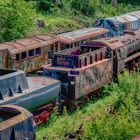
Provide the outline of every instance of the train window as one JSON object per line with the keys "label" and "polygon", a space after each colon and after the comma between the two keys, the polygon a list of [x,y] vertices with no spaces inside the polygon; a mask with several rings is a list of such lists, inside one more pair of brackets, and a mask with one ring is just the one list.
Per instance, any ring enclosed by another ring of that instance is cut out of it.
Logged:
{"label": "train window", "polygon": [[58,46],[56,44],[55,46],[55,52],[59,51],[58,50]]}
{"label": "train window", "polygon": [[85,66],[87,66],[87,58],[85,56]]}
{"label": "train window", "polygon": [[36,51],[35,49],[36,55],[40,55],[41,53],[41,48],[37,48]]}
{"label": "train window", "polygon": [[29,50],[29,57],[35,56],[34,55],[34,48],[33,50]]}
{"label": "train window", "polygon": [[118,58],[121,58],[121,51],[122,50],[118,49]]}
{"label": "train window", "polygon": [[91,55],[90,57],[90,64],[94,63],[93,62],[93,59]]}
{"label": "train window", "polygon": [[81,66],[81,60],[79,60],[79,66],[81,69],[82,64]]}
{"label": "train window", "polygon": [[67,44],[66,46],[65,44],[65,49],[69,49],[69,44]]}
{"label": "train window", "polygon": [[102,60],[103,59],[103,55],[101,51],[100,56],[100,60]]}
{"label": "train window", "polygon": [[95,54],[95,60],[97,63],[97,54]]}
{"label": "train window", "polygon": [[77,46],[77,42],[75,42],[74,44],[75,48]]}
{"label": "train window", "polygon": [[19,61],[20,59],[20,54],[16,54],[16,61]]}
{"label": "train window", "polygon": [[21,59],[25,59],[27,56],[26,52],[22,52],[21,55]]}
{"label": "train window", "polygon": [[121,48],[121,51],[122,57],[125,57],[125,53],[124,48]]}
{"label": "train window", "polygon": [[69,48],[72,48],[72,44],[69,44]]}
{"label": "train window", "polygon": [[76,46],[79,46],[79,42],[76,42]]}

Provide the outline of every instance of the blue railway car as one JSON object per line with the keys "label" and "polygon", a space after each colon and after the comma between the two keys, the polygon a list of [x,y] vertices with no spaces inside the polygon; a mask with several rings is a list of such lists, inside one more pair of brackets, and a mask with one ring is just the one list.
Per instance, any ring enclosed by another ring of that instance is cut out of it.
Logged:
{"label": "blue railway car", "polygon": [[[49,78],[37,76],[30,76],[26,77],[25,73],[22,71],[14,70],[10,70],[0,69],[0,105],[12,104],[15,105],[23,107],[30,111],[34,114],[35,121],[38,125],[39,124],[47,120],[50,110],[52,110],[53,106],[53,103],[54,105],[57,97],[58,97],[60,90],[60,82],[57,80]],[[36,109],[38,109],[41,108],[41,110],[37,110],[36,112]],[[44,111],[46,115],[44,117],[44,112],[43,114]],[[48,105],[50,106],[45,106]]]}
{"label": "blue railway car", "polygon": [[106,34],[109,34],[107,35],[108,37],[112,36],[110,37],[115,36],[119,36],[123,34],[124,30],[138,30],[140,27],[140,11],[135,11],[137,12],[133,12],[118,16],[102,19],[100,19],[96,20],[94,24],[93,23],[93,27],[97,27],[104,28],[108,29],[110,31]]}
{"label": "blue railway car", "polygon": [[5,105],[0,107],[0,140],[35,140],[35,126],[33,120],[33,115],[28,111],[18,106],[9,105]]}

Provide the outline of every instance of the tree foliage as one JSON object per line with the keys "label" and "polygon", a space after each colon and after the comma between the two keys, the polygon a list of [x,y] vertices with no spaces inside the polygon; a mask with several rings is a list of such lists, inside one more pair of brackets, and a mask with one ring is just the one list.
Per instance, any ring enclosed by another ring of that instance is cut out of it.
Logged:
{"label": "tree foliage", "polygon": [[[135,5],[140,4],[140,0],[117,0],[118,3],[131,4]],[[106,0],[107,3],[110,3],[114,0]]]}
{"label": "tree foliage", "polygon": [[70,1],[71,7],[71,8],[81,12],[82,13],[86,15],[94,16],[95,14],[95,6],[94,8],[95,4],[95,2],[94,4],[92,0],[83,0],[85,1],[81,0],[72,0]]}
{"label": "tree foliage", "polygon": [[118,0],[118,2],[127,4],[131,4],[135,5],[140,4],[140,0]]}
{"label": "tree foliage", "polygon": [[33,8],[31,4],[26,2],[23,0],[3,0],[5,1],[0,1],[0,41],[7,41],[19,38],[26,36],[27,32],[33,24],[34,18],[33,14],[34,16]]}

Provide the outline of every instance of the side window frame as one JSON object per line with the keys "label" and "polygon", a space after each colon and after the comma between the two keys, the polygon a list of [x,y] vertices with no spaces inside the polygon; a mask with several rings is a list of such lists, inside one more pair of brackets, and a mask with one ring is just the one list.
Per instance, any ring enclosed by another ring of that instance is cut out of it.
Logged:
{"label": "side window frame", "polygon": [[[35,55],[35,49],[32,49],[28,51],[28,57],[31,58],[29,57],[34,57]],[[33,55],[30,55],[30,51],[33,51]]]}
{"label": "side window frame", "polygon": [[[20,61],[21,59],[21,54],[19,53],[17,54],[15,54],[15,59],[16,61]],[[18,59],[17,60],[17,55],[19,55]]]}
{"label": "side window frame", "polygon": [[[41,47],[35,49],[35,56],[40,56],[41,55]],[[37,52],[37,50],[40,52]],[[39,49],[39,50],[38,50]]]}
{"label": "side window frame", "polygon": [[[27,58],[27,52],[26,51],[21,53],[21,57],[20,56],[21,60],[23,60]],[[23,54],[25,53],[25,56]],[[23,55],[23,56],[22,56]]]}

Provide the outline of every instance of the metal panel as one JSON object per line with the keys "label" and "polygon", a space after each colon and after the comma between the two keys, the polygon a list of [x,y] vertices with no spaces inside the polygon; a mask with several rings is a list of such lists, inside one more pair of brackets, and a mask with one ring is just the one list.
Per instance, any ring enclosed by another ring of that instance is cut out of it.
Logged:
{"label": "metal panel", "polygon": [[94,91],[107,84],[112,80],[113,72],[113,64],[112,59],[105,59],[105,60],[97,62],[97,63],[83,71],[81,71],[79,75],[76,77],[75,82],[75,99],[77,99]]}
{"label": "metal panel", "polygon": [[86,29],[82,29],[66,33],[64,33],[57,36],[60,38],[60,42],[63,44],[69,44],[75,42],[84,40],[97,37],[97,36],[102,35],[108,32],[108,31],[107,29],[99,28],[84,28]]}
{"label": "metal panel", "polygon": [[7,61],[8,53],[8,49],[1,49],[0,52],[0,68],[7,68]]}
{"label": "metal panel", "polygon": [[33,121],[32,114],[26,110],[20,107],[11,105],[7,105],[5,106],[1,106],[0,109],[0,113],[1,115],[4,119],[4,121],[0,122],[0,140],[14,140],[12,139],[20,140],[24,140],[26,138],[30,140],[35,140],[35,131],[34,126],[35,128]]}
{"label": "metal panel", "polygon": [[100,27],[104,28],[109,29],[110,33],[109,31],[108,36],[112,36],[113,34],[113,36],[122,35],[123,31],[126,30],[135,30],[140,28],[140,11],[135,11],[137,12],[133,12],[125,14],[118,16],[107,18],[95,21],[95,24],[94,22],[93,27]]}

